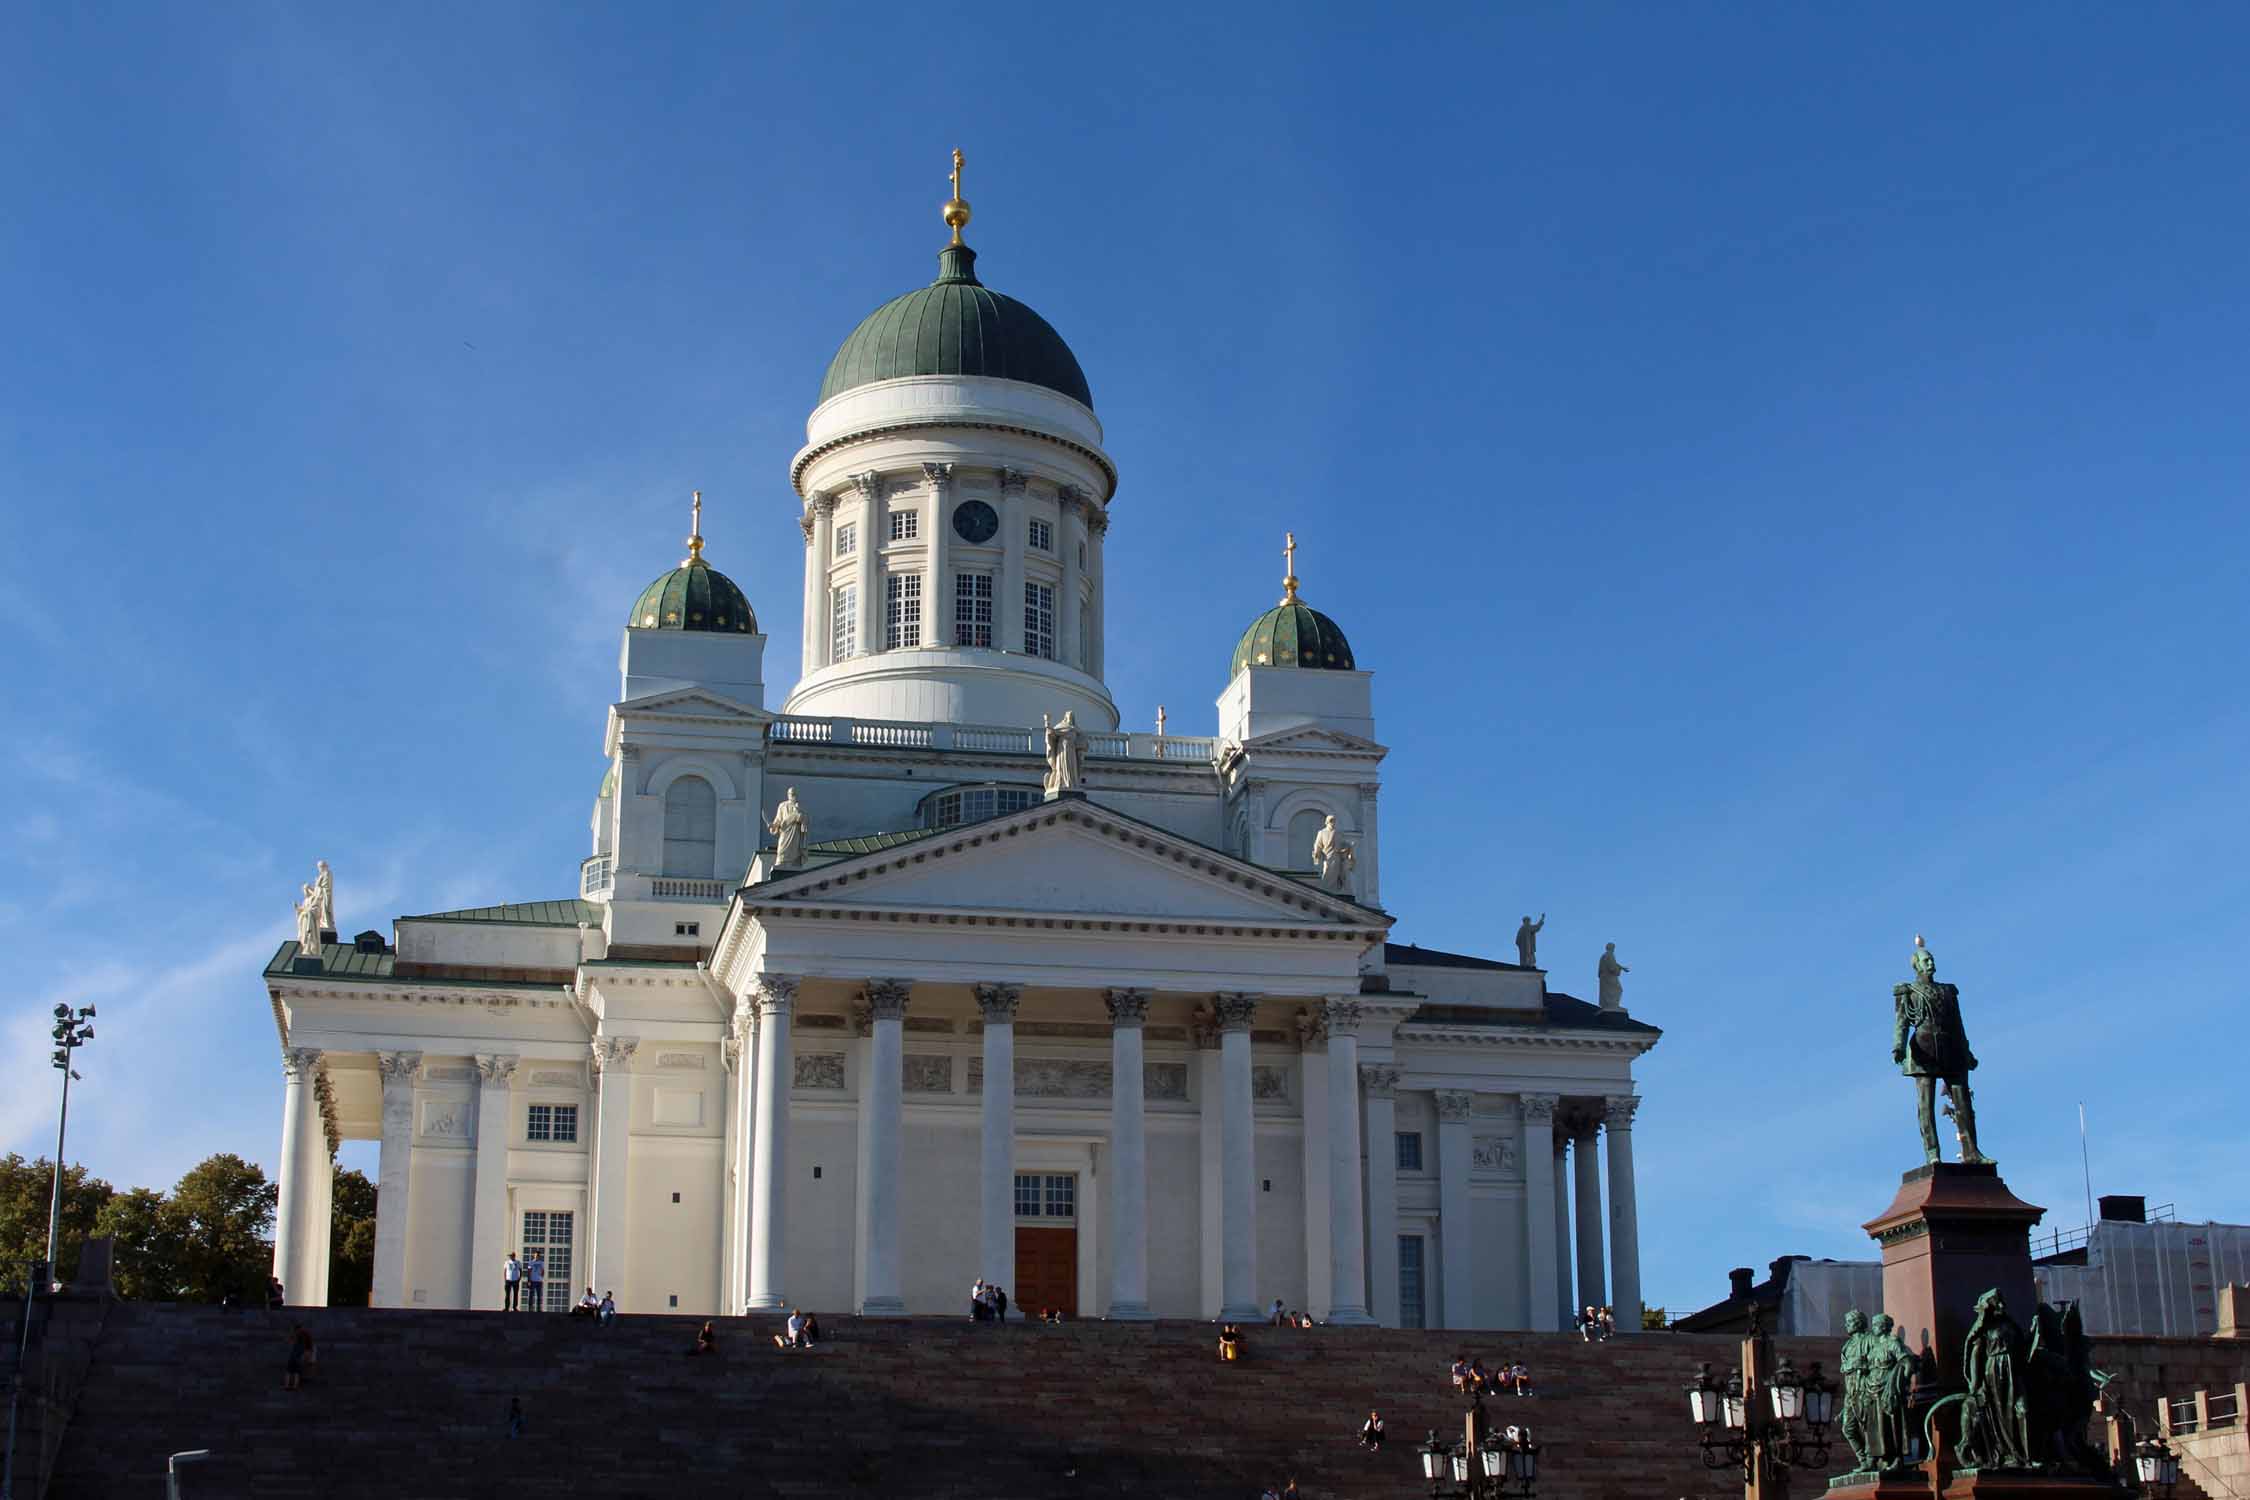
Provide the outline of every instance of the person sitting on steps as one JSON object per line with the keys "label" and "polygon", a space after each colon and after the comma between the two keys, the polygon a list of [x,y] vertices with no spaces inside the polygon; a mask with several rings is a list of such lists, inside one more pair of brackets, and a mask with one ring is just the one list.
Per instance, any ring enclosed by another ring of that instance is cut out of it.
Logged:
{"label": "person sitting on steps", "polygon": [[1218,1341],[1218,1349],[1219,1357],[1222,1362],[1234,1362],[1240,1359],[1241,1354],[1242,1338],[1239,1327],[1232,1323],[1224,1323],[1221,1329]]}
{"label": "person sitting on steps", "polygon": [[1378,1412],[1371,1410],[1368,1418],[1360,1431],[1359,1442],[1362,1447],[1371,1452],[1379,1452],[1385,1439],[1384,1424]]}
{"label": "person sitting on steps", "polygon": [[688,1353],[690,1357],[714,1355],[718,1352],[714,1321],[708,1320],[699,1329],[694,1346]]}
{"label": "person sitting on steps", "polygon": [[598,1315],[600,1308],[600,1300],[597,1296],[593,1287],[589,1285],[581,1298],[571,1309],[570,1317],[592,1317]]}
{"label": "person sitting on steps", "polygon": [[1508,1374],[1509,1382],[1512,1386],[1515,1394],[1520,1397],[1527,1397],[1533,1394],[1531,1376],[1526,1366],[1519,1361],[1510,1367]]}
{"label": "person sitting on steps", "polygon": [[793,1309],[785,1325],[785,1332],[773,1336],[776,1346],[785,1350],[801,1349],[806,1347],[805,1329],[806,1320],[801,1308]]}
{"label": "person sitting on steps", "polygon": [[613,1293],[605,1290],[598,1306],[597,1315],[599,1323],[605,1327],[614,1321],[617,1311]]}
{"label": "person sitting on steps", "polygon": [[1469,1365],[1465,1352],[1459,1352],[1452,1364],[1450,1373],[1452,1386],[1458,1392],[1467,1393],[1469,1384]]}
{"label": "person sitting on steps", "polygon": [[802,1347],[810,1349],[817,1343],[820,1337],[816,1314],[807,1313],[805,1317],[802,1332]]}

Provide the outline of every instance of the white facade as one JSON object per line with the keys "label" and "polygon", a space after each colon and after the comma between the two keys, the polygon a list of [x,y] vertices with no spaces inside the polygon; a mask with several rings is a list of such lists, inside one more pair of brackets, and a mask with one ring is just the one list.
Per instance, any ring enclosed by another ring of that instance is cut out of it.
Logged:
{"label": "white facade", "polygon": [[[764,706],[763,635],[629,626],[578,898],[410,918],[312,957],[287,944],[264,974],[286,1057],[278,1271],[293,1300],[326,1296],[325,1153],[343,1138],[382,1140],[376,1304],[499,1307],[505,1255],[542,1247],[551,1305],[593,1284],[631,1312],[780,1308],[958,1314],[976,1276],[1005,1285],[1018,1308],[1121,1317],[1255,1315],[1276,1301],[1337,1322],[1557,1329],[1577,1302],[1639,1305],[1631,1065],[1658,1037],[1628,1015],[1550,993],[1538,968],[1393,946],[1380,900],[1379,743],[1368,672],[1247,666],[1222,688],[1215,737],[1123,734],[1102,677],[1107,509],[1117,481],[1091,410],[1042,386],[957,374],[877,380],[822,403],[793,464],[805,549],[803,674],[779,713]],[[1039,722],[1071,711],[1090,738],[1083,795],[1045,796]],[[1311,836],[1330,816],[1358,855],[1345,890],[1323,889],[1308,868]],[[803,864],[780,870],[766,827],[791,787],[813,825]]]}

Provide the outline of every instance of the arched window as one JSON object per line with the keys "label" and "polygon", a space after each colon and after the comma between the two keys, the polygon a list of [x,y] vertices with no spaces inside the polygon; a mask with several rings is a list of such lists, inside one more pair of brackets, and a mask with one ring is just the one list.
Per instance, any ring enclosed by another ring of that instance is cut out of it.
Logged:
{"label": "arched window", "polygon": [[1327,816],[1322,810],[1308,809],[1292,815],[1289,826],[1289,855],[1287,868],[1294,870],[1309,870],[1312,866],[1312,846]]}
{"label": "arched window", "polygon": [[716,796],[711,784],[698,776],[683,776],[673,781],[665,792],[665,826],[663,875],[696,879],[713,879],[715,870]]}

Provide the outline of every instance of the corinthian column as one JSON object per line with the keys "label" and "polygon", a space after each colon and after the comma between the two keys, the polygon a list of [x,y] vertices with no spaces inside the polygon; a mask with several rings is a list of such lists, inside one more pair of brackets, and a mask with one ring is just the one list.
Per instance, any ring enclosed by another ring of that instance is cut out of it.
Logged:
{"label": "corinthian column", "polygon": [[851,476],[859,503],[858,540],[853,573],[858,591],[858,645],[863,655],[883,651],[884,600],[881,561],[882,538],[878,535],[884,516],[881,473],[872,470]]}
{"label": "corinthian column", "polygon": [[319,1178],[327,1165],[326,1142],[317,1101],[317,1079],[322,1053],[314,1048],[288,1048],[282,1054],[285,1077],[284,1126],[274,1230],[274,1275],[282,1281],[288,1305],[311,1305],[318,1277],[311,1252],[321,1196]]}
{"label": "corinthian column", "polygon": [[638,1038],[599,1035],[589,1043],[593,1067],[599,1078],[598,1118],[594,1166],[593,1229],[588,1282],[606,1288],[625,1289],[628,1222],[628,1184],[632,1090],[632,1057],[638,1046]]}
{"label": "corinthian column", "polygon": [[[1395,1096],[1400,1074],[1398,1067],[1386,1065],[1362,1065],[1359,1078],[1365,1095],[1367,1149],[1365,1153],[1371,1314],[1380,1326],[1398,1327],[1401,1323],[1398,1251],[1399,1239],[1397,1214]],[[1425,1319],[1428,1304],[1425,1285]]]}
{"label": "corinthian column", "polygon": [[1440,1269],[1443,1328],[1474,1327],[1469,1190],[1471,1144],[1468,1130],[1474,1099],[1469,1091],[1437,1090],[1433,1096],[1438,1119],[1438,1154],[1440,1185]]}
{"label": "corinthian column", "polygon": [[1255,1213],[1255,1148],[1251,1069],[1251,1030],[1258,1000],[1251,994],[1225,993],[1214,996],[1214,1009],[1221,1034],[1222,1138],[1222,1320],[1255,1321],[1261,1312],[1256,1276]]}
{"label": "corinthian column", "polygon": [[1325,1005],[1329,1063],[1327,1117],[1329,1148],[1330,1225],[1330,1323],[1363,1326],[1374,1322],[1366,1307],[1365,1237],[1360,1186],[1360,1119],[1356,1092],[1359,1074],[1357,1029],[1363,1019],[1363,1007],[1351,1000],[1329,999]]}
{"label": "corinthian column", "polygon": [[512,1247],[508,1243],[508,1154],[512,1124],[512,1088],[519,1057],[507,1054],[478,1054],[473,1058],[480,1080],[476,1119],[476,1154],[470,1259],[469,1307],[478,1309],[499,1310],[504,1302],[502,1264]]}
{"label": "corinthian column", "polygon": [[929,486],[929,500],[923,508],[924,540],[928,565],[924,583],[922,645],[928,649],[952,646],[953,589],[950,556],[952,532],[950,521],[952,506],[954,464],[950,463],[925,462],[922,467]]}
{"label": "corinthian column", "polygon": [[1606,1099],[1603,1114],[1609,1164],[1611,1292],[1619,1333],[1642,1333],[1642,1301],[1631,1125],[1640,1099],[1632,1095]]}
{"label": "corinthian column", "polygon": [[1522,1132],[1520,1154],[1526,1176],[1527,1286],[1530,1329],[1536,1331],[1557,1331],[1560,1293],[1557,1248],[1557,1188],[1552,1127],[1558,1096],[1551,1094],[1525,1094],[1518,1097]]}
{"label": "corinthian column", "polygon": [[787,1306],[782,1290],[785,1240],[786,1140],[793,1075],[793,1040],[789,1029],[798,982],[794,976],[764,974],[755,979],[758,1016],[755,1111],[752,1168],[752,1218],[747,1269],[749,1289],[746,1305],[748,1310],[774,1310]]}
{"label": "corinthian column", "polygon": [[1576,1306],[1602,1305],[1607,1301],[1603,1251],[1602,1206],[1596,1123],[1592,1118],[1579,1118],[1574,1114],[1570,1129],[1573,1158],[1573,1200],[1576,1236],[1577,1280]]}
{"label": "corinthian column", "polygon": [[866,1203],[867,1214],[865,1292],[860,1311],[863,1316],[905,1315],[901,1286],[898,1201],[901,1158],[902,1092],[902,1027],[911,987],[905,980],[870,981],[865,992],[871,1027],[868,1064],[860,1086],[869,1092]]}
{"label": "corinthian column", "polygon": [[370,1305],[377,1307],[402,1307],[408,1304],[407,1290],[414,1094],[423,1056],[419,1051],[377,1052],[382,1091],[377,1226]]}
{"label": "corinthian column", "polygon": [[1013,1024],[1021,996],[1021,986],[995,983],[975,985],[975,994],[984,1022],[982,1063],[979,1276],[1004,1288],[1015,1285],[1014,1173],[1013,1168],[1014,1055]]}
{"label": "corinthian column", "polygon": [[1150,1319],[1147,1286],[1146,1163],[1144,1104],[1145,1087],[1143,1029],[1149,1002],[1147,990],[1110,989],[1104,998],[1112,1021],[1111,1212],[1112,1289],[1108,1312],[1110,1319],[1143,1320]]}

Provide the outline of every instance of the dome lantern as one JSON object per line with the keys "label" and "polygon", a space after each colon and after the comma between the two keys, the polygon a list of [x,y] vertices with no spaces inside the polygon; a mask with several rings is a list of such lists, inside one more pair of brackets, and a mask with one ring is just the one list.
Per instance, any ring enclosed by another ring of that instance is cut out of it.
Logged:
{"label": "dome lantern", "polygon": [[1294,565],[1295,541],[1292,532],[1286,534],[1284,592],[1279,603],[1253,621],[1240,637],[1229,668],[1229,679],[1250,666],[1342,671],[1357,670],[1350,644],[1335,621],[1301,601]]}
{"label": "dome lantern", "polygon": [[704,541],[700,532],[701,494],[695,490],[688,553],[679,566],[651,582],[636,599],[627,622],[629,628],[748,634],[757,633],[757,620],[745,595],[733,581],[709,565],[703,557]]}

